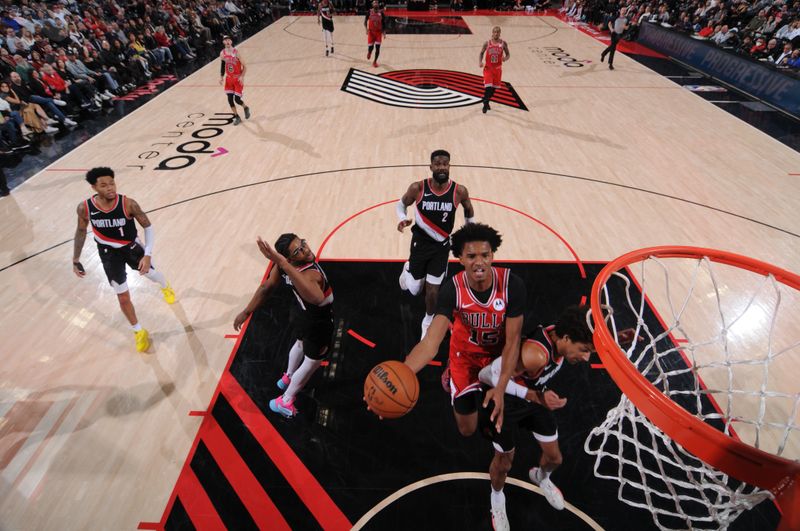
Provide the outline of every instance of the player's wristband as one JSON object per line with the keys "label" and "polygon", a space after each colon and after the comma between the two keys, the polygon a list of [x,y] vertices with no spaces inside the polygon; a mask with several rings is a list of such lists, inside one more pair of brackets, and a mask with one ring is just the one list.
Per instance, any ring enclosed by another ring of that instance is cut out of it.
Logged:
{"label": "player's wristband", "polygon": [[474,216],[472,217],[465,217],[465,224],[475,223],[475,218]]}
{"label": "player's wristband", "polygon": [[399,222],[408,221],[407,212],[407,206],[403,202],[401,198],[396,204],[396,212]]}

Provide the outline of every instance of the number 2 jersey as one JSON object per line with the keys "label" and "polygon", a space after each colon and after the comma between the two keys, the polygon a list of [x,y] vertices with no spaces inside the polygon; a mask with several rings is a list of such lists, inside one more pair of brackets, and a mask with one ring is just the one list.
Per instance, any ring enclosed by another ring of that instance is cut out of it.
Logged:
{"label": "number 2 jersey", "polygon": [[493,279],[491,288],[483,292],[476,292],[470,288],[465,271],[459,272],[441,286],[436,314],[445,315],[452,323],[450,343],[450,354],[457,353],[463,356],[491,359],[501,355],[505,342],[505,319],[523,315],[526,298],[526,289],[523,281],[506,268],[492,267],[490,271]]}
{"label": "number 2 jersey", "polygon": [[87,214],[95,240],[98,244],[115,248],[119,248],[129,245],[137,239],[137,228],[134,220],[127,211],[125,205],[125,196],[117,194],[114,205],[108,210],[104,210],[96,204],[96,195],[85,201]]}
{"label": "number 2 jersey", "polygon": [[454,227],[455,213],[457,206],[455,199],[457,185],[453,180],[447,189],[438,193],[432,188],[432,179],[421,180],[421,191],[415,202],[415,223],[411,231],[417,235],[424,235],[436,242],[444,242],[449,241],[449,237]]}

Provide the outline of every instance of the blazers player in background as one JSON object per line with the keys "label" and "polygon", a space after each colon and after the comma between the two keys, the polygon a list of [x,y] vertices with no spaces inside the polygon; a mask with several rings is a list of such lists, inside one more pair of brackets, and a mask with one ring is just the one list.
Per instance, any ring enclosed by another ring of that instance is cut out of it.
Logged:
{"label": "blazers player in background", "polygon": [[280,236],[275,243],[275,250],[259,237],[257,241],[260,252],[274,264],[266,280],[257,290],[244,310],[237,315],[234,321],[234,328],[238,331],[250,315],[265,303],[269,296],[282,282],[291,287],[300,310],[294,317],[292,324],[297,338],[290,350],[287,370],[277,382],[277,387],[285,393],[269,403],[270,409],[288,418],[295,416],[298,412],[294,404],[296,396],[303,388],[328,354],[333,337],[333,292],[325,274],[305,241],[290,232]]}
{"label": "blazers player in background", "polygon": [[325,44],[325,53],[326,57],[334,53],[334,45],[333,40],[334,24],[333,20],[334,8],[330,0],[321,0],[318,5],[317,18],[319,24],[321,23],[322,27],[323,37]]}
{"label": "blazers player in background", "polygon": [[368,52],[367,59],[370,60],[374,47],[375,55],[373,62],[373,67],[377,67],[381,48],[382,40],[385,35],[385,18],[384,13],[380,7],[378,1],[376,0],[372,2],[372,9],[365,15],[364,23],[367,35],[368,45]]}
{"label": "blazers player in background", "polygon": [[[149,333],[139,323],[130,295],[127,283],[126,265],[160,285],[165,301],[170,304],[175,303],[175,294],[162,273],[154,268],[151,258],[154,244],[154,230],[147,216],[133,199],[116,193],[115,173],[109,167],[96,167],[87,172],[86,179],[97,194],[77,205],[78,222],[74,241],[73,270],[78,277],[85,277],[85,271],[80,261],[80,257],[87,233],[87,227],[91,224],[99,255],[109,282],[116,292],[121,309],[134,330],[136,349],[141,353],[150,347]],[[145,246],[139,241],[135,220],[144,228]]]}
{"label": "blazers player in background", "polygon": [[[405,362],[416,374],[436,356],[441,342],[452,325],[449,352],[451,398],[458,431],[464,436],[471,436],[478,428],[478,409],[487,407],[490,401],[494,401],[494,409],[483,424],[493,424],[494,433],[501,432],[503,423],[504,391],[518,364],[526,291],[523,281],[509,270],[492,266],[494,254],[502,242],[500,234],[490,226],[471,222],[452,234],[452,251],[464,267],[464,271],[453,276],[442,286],[435,316],[426,336],[407,356]],[[508,529],[503,490],[506,476],[511,467],[511,458],[506,451],[495,447],[495,453],[489,470],[492,487],[491,500],[492,518],[495,531]],[[498,358],[501,368],[496,386],[483,395],[478,372]]]}
{"label": "blazers player in background", "polygon": [[506,42],[500,38],[501,30],[499,26],[492,27],[492,38],[482,46],[479,56],[479,65],[483,70],[484,84],[485,90],[483,100],[483,107],[482,112],[485,113],[490,109],[490,101],[496,90],[502,86],[502,64],[510,59],[510,54],[508,46]]}
{"label": "blazers player in background", "polygon": [[399,280],[401,288],[408,291],[413,295],[417,295],[425,283],[425,300],[426,314],[422,323],[422,337],[424,337],[433,318],[437,302],[439,287],[446,275],[450,248],[450,234],[453,230],[456,210],[459,204],[463,205],[466,223],[474,222],[474,211],[467,189],[449,179],[450,155],[446,150],[436,150],[430,155],[432,178],[412,183],[397,204],[396,209],[399,220],[397,230],[401,232],[412,223],[406,212],[408,206],[415,204],[415,223],[412,229],[412,239],[409,260],[405,264]]}
{"label": "blazers player in background", "polygon": [[246,119],[250,119],[250,109],[244,102],[242,98],[243,90],[243,83],[246,67],[239,51],[232,44],[232,38],[226,34],[223,38],[224,49],[220,53],[221,64],[220,65],[220,80],[219,82],[222,86],[224,80],[224,90],[227,96],[228,102],[234,117],[234,125],[240,124],[241,120],[235,104],[242,105]]}

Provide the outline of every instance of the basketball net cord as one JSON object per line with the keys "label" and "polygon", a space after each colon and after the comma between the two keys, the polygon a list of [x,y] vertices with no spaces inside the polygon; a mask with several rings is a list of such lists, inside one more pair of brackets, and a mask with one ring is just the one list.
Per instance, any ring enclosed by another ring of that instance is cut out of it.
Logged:
{"label": "basketball net cord", "polygon": [[[613,338],[619,338],[613,304],[620,320],[636,318],[631,344],[619,348],[650,383],[697,418],[733,436],[732,423],[748,424],[755,429],[755,442],[748,442],[758,448],[762,429],[768,427],[783,430],[777,449],[765,450],[780,455],[791,435],[800,431],[796,421],[800,407],[800,393],[790,394],[767,390],[770,363],[800,345],[800,341],[780,350],[773,350],[773,335],[781,302],[780,283],[771,275],[763,275],[742,311],[727,315],[722,307],[718,279],[711,262],[705,257],[696,260],[688,292],[679,307],[672,304],[668,269],[661,260],[652,256],[641,262],[641,295],[632,296],[631,279],[617,271],[611,276],[624,282],[627,308],[618,301],[609,301],[608,285],[602,287],[602,304],[609,309],[605,319]],[[629,505],[650,511],[659,530],[699,529],[725,529],[743,512],[772,497],[771,493],[739,481],[697,459],[650,422],[623,393],[618,405],[609,411],[604,422],[592,430],[585,443],[585,452],[595,456],[594,473],[599,478],[619,481],[618,498]],[[740,353],[734,359],[727,331],[737,323],[764,290],[774,290],[776,296],[772,309],[766,353],[743,360]],[[702,270],[706,271],[713,285],[721,328],[711,338],[696,343],[692,342],[681,322],[696,288]],[[653,331],[645,321],[646,299],[645,263],[649,261],[657,265],[665,273],[665,284],[671,319],[663,332]],[[761,384],[757,390],[735,389],[733,374],[738,365],[761,366]],[[791,412],[785,422],[766,422],[765,417],[767,398],[784,397],[792,402]],[[728,389],[707,389],[700,378],[700,371],[713,368],[727,370]],[[743,418],[732,411],[735,401],[746,395],[760,401],[756,418]],[[711,345],[725,355],[721,360],[702,362],[695,357],[695,350]],[[716,409],[714,395],[724,399],[725,412]],[[688,340],[677,345],[672,339],[673,335]],[[591,316],[587,315],[589,326],[594,331]],[[683,355],[687,362],[674,362]]]}

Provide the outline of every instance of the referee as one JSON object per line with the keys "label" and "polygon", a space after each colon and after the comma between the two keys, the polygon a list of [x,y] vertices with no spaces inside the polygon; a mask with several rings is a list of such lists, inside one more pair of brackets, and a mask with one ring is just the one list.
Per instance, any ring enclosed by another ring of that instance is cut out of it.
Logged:
{"label": "referee", "polygon": [[601,61],[603,63],[607,54],[609,58],[608,65],[610,70],[614,70],[613,63],[614,56],[618,42],[621,38],[624,31],[628,29],[628,21],[623,15],[622,11],[620,10],[615,20],[608,23],[608,28],[611,34],[611,41],[609,45],[601,54]]}

